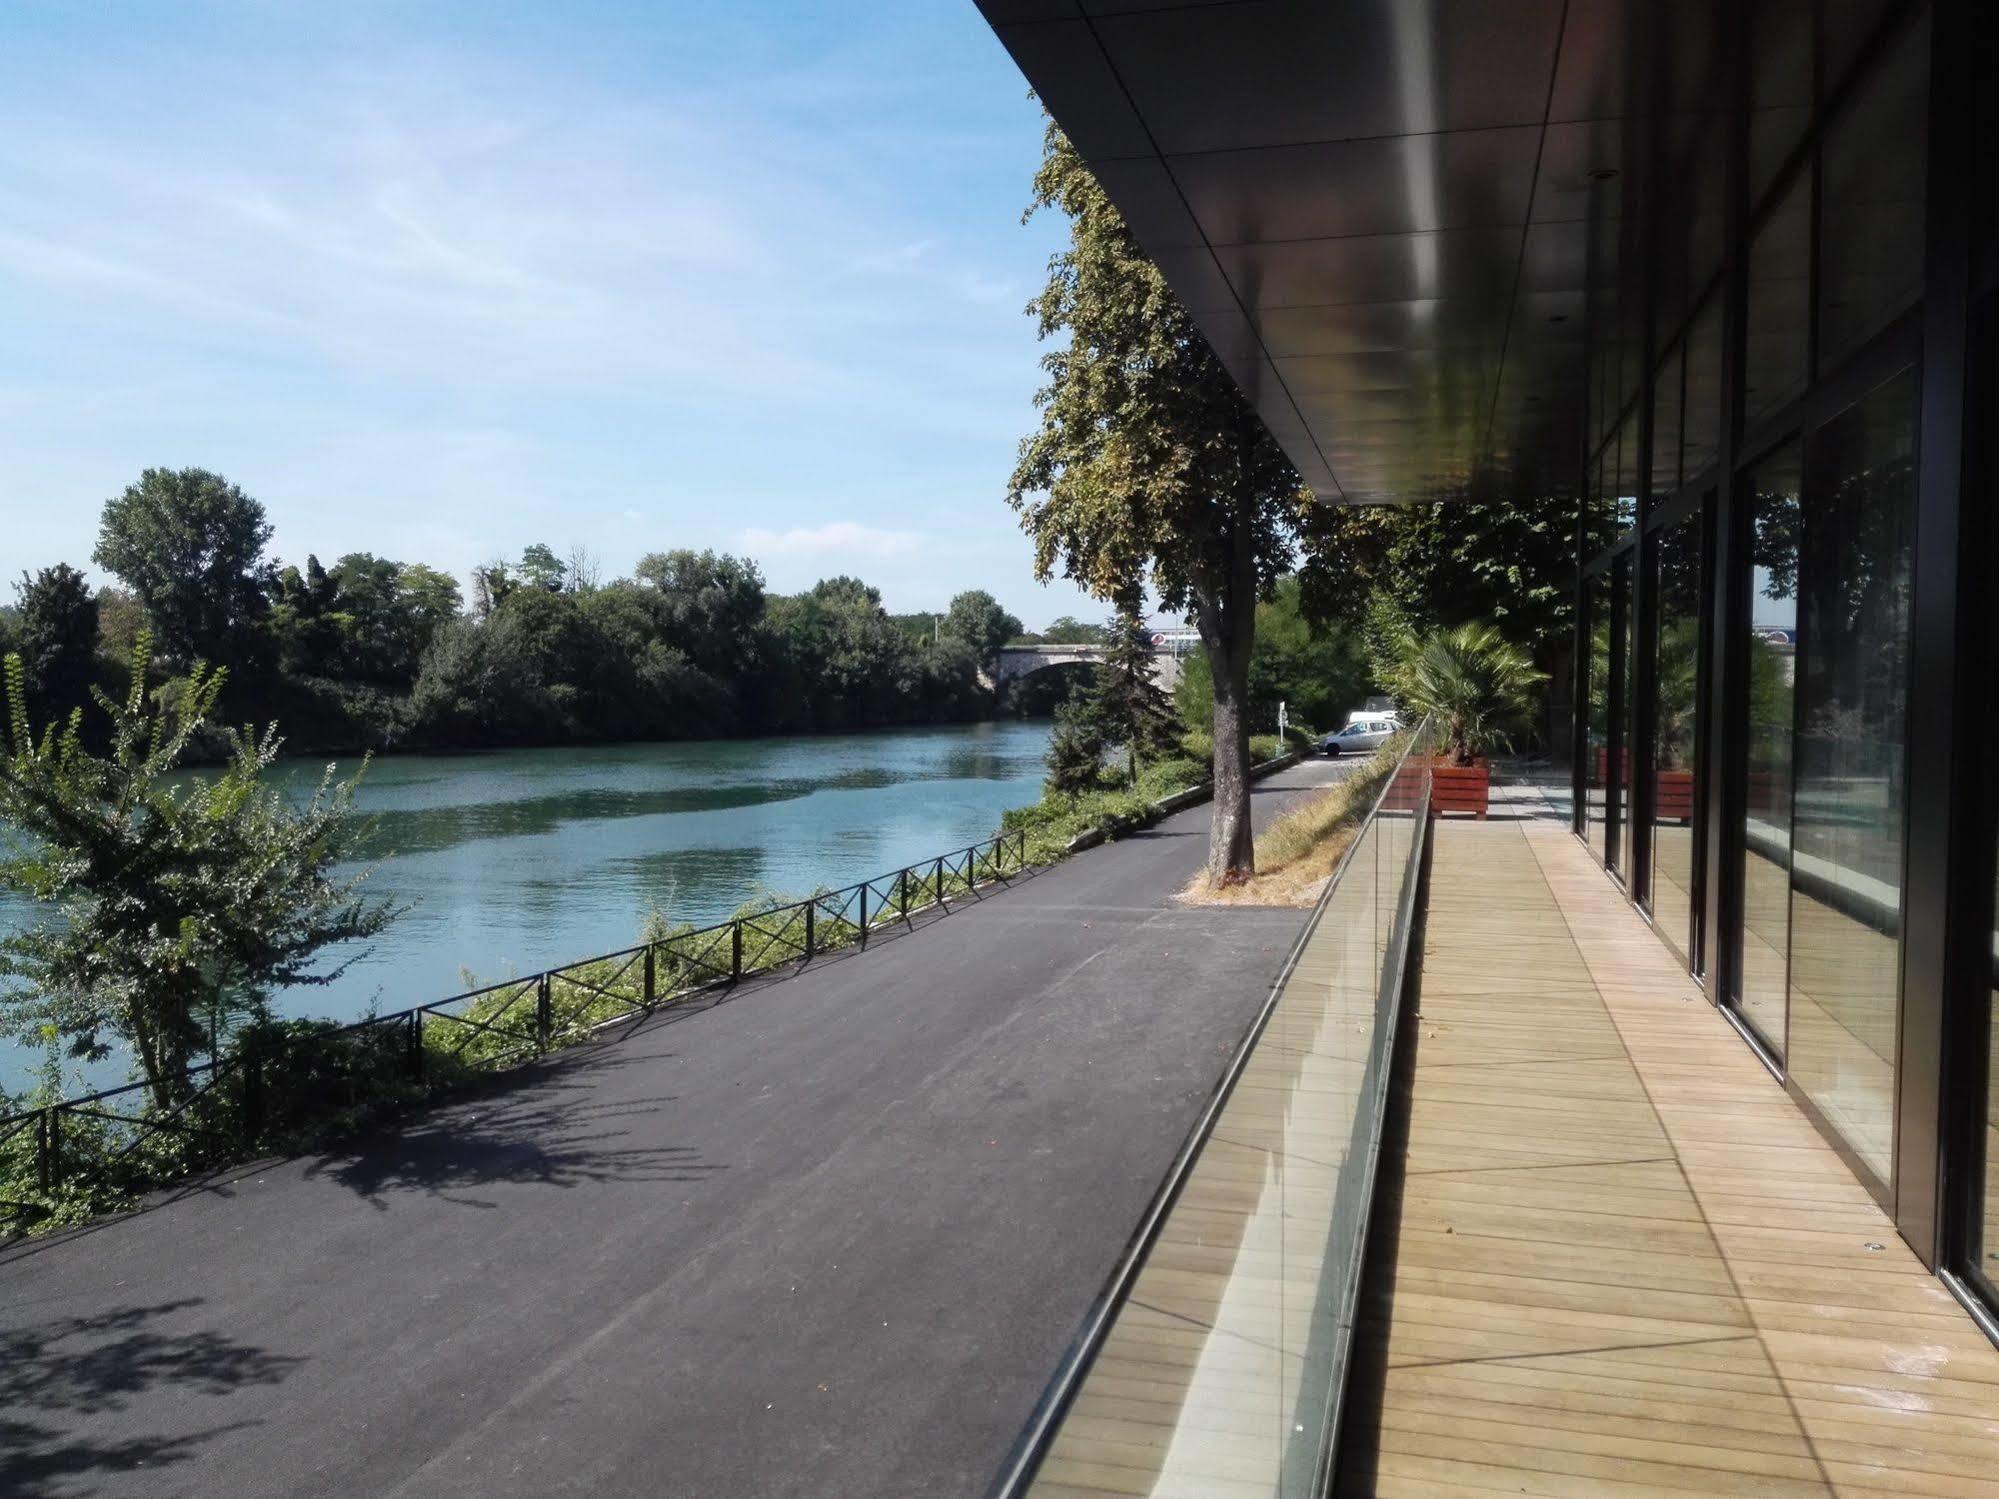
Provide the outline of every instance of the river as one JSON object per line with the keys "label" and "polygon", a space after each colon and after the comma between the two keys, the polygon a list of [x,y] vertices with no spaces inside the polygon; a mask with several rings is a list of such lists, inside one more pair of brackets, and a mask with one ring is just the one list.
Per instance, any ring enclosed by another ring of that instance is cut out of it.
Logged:
{"label": "river", "polygon": [[[490,980],[628,946],[655,905],[675,921],[719,921],[751,896],[840,887],[989,837],[1006,809],[1038,798],[1049,723],[1006,722],[832,736],[384,757],[370,765],[357,805],[379,819],[372,891],[412,906],[333,983],[281,992],[279,1012],[348,1019],[444,997],[465,988],[464,974]],[[20,1087],[37,1056],[13,1043],[0,1043],[0,1087]],[[307,793],[324,765],[297,762],[279,768],[283,784]],[[121,1067],[92,1067],[88,1081],[99,1087],[123,1080]],[[0,903],[0,924],[25,920],[27,907]],[[349,954],[334,948],[325,967]]]}

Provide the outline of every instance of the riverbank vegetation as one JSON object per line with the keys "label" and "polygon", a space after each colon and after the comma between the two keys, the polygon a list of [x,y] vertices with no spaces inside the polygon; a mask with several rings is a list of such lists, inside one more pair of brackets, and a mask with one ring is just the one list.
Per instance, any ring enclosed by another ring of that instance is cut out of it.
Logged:
{"label": "riverbank vegetation", "polygon": [[[93,592],[78,569],[60,564],[20,580],[13,609],[0,611],[0,649],[20,652],[30,707],[41,721],[61,721],[98,687],[121,699],[130,688],[131,647],[141,629],[152,637],[145,688],[171,690],[200,663],[227,670],[218,721],[280,721],[294,750],[473,747],[683,739],[971,721],[998,707],[980,676],[1022,624],[982,590],[959,594],[942,614],[890,616],[877,590],[855,577],[827,578],[800,595],[770,594],[753,560],[685,549],[647,554],[629,576],[606,581],[587,553],[561,557],[543,543],[474,571],[470,601],[445,571],[362,552],[290,565],[268,556],[272,531],[261,503],[221,476],[198,469],[151,469],[105,506],[94,560],[118,581]],[[219,756],[218,735],[191,747],[193,754]]]}

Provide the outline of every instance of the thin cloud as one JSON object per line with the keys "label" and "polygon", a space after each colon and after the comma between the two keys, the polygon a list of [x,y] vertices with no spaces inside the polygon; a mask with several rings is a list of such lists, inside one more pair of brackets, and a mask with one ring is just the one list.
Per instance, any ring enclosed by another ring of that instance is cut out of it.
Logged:
{"label": "thin cloud", "polygon": [[881,561],[911,556],[924,546],[925,538],[918,533],[877,528],[850,521],[837,521],[814,527],[795,527],[783,531],[753,527],[741,533],[740,545],[751,557],[834,557],[858,561]]}

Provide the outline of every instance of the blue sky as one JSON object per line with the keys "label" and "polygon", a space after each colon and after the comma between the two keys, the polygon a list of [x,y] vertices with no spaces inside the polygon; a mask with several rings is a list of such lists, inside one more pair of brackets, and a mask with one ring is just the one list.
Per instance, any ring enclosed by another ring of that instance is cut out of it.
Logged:
{"label": "blue sky", "polygon": [[150,464],[220,471],[265,502],[286,560],[362,549],[459,571],[537,540],[588,548],[616,575],[645,551],[683,545],[749,552],[780,591],[849,571],[880,585],[892,609],[937,607],[959,588],[986,586],[1033,627],[1062,612],[1103,613],[1065,584],[1041,588],[1002,489],[1038,378],[1035,334],[1022,310],[1060,236],[1055,222],[1018,223],[1039,145],[1039,109],[969,0],[824,5],[758,0],[613,4],[7,4],[0,30],[0,577],[60,560],[86,565],[101,503]]}

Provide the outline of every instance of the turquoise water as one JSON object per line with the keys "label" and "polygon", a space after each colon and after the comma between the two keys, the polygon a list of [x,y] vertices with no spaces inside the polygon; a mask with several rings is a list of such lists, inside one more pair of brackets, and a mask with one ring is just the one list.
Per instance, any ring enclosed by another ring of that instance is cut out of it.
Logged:
{"label": "turquoise water", "polygon": [[[283,992],[276,1005],[283,1014],[358,1018],[371,1008],[394,1010],[459,992],[468,972],[483,982],[632,945],[650,908],[696,925],[720,919],[753,895],[849,884],[988,837],[1005,809],[1038,798],[1049,724],[1018,721],[837,736],[389,757],[370,766],[358,803],[379,819],[377,868],[370,889],[413,906],[331,985]],[[19,1087],[34,1055],[0,1042],[0,1086]],[[303,762],[282,767],[284,781],[308,791],[324,766]],[[91,1069],[96,1087],[123,1081],[123,1068]],[[0,924],[28,919],[25,906],[0,904]],[[351,954],[335,948],[326,966]]]}

